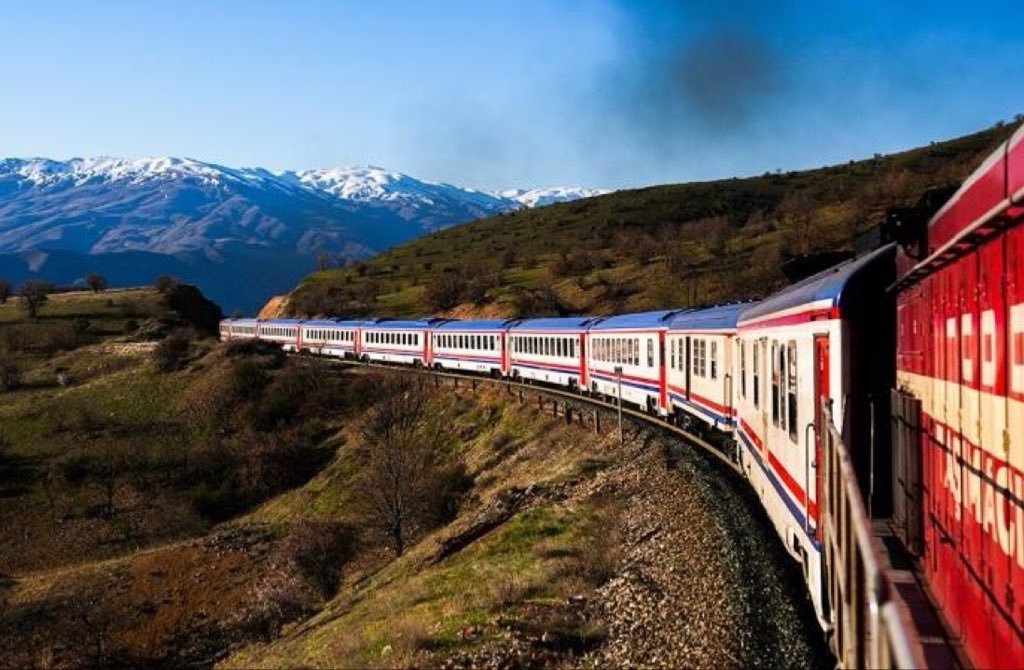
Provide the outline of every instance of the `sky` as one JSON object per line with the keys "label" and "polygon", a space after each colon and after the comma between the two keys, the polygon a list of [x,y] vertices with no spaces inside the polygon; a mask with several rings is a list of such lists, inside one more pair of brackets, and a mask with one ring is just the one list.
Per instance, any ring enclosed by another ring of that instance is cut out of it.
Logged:
{"label": "sky", "polygon": [[55,1],[45,2],[0,1],[0,156],[184,156],[240,168],[258,166],[276,170],[374,164],[425,179],[489,190],[564,185],[618,188],[808,168],[896,151],[972,132],[1024,113],[1024,2],[739,1],[693,2],[601,0],[296,0]]}

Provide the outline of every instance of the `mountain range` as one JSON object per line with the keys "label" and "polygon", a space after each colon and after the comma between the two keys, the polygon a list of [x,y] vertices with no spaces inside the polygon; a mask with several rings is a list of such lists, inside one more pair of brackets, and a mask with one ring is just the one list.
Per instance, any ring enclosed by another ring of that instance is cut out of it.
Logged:
{"label": "mountain range", "polygon": [[564,187],[491,193],[440,183],[432,183],[375,166],[275,172],[260,168],[231,168],[191,159],[166,157],[132,159],[104,157],[59,161],[42,158],[0,160],[0,275],[16,283],[33,277],[71,284],[93,271],[104,274],[111,285],[148,284],[157,274],[171,274],[198,285],[227,310],[253,311],[271,295],[288,289],[319,262],[341,263],[348,259],[367,256],[428,231],[492,215],[606,193],[595,189]]}

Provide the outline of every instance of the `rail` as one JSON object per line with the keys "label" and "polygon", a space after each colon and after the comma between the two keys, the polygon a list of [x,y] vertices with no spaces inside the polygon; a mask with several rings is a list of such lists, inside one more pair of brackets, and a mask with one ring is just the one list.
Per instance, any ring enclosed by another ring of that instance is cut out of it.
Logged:
{"label": "rail", "polygon": [[[375,368],[428,375],[434,378],[469,381],[475,389],[476,383],[485,383],[558,398],[562,398],[563,402],[569,402],[586,404],[611,412],[618,412],[620,408],[618,402],[613,402],[594,396],[511,379],[506,377],[492,377],[475,374],[404,366],[399,364],[393,365],[348,359],[327,359],[341,366]],[[728,452],[689,431],[662,418],[622,404],[621,411],[625,416],[653,424],[660,429],[673,433],[708,452],[737,473],[741,472],[734,452]]]}
{"label": "rail", "polygon": [[882,568],[883,564],[873,538],[870,521],[849,455],[834,425],[829,404],[823,399],[818,409],[821,413],[822,487],[824,501],[821,529],[824,575],[834,629],[833,649],[842,668],[909,668],[926,667],[919,645],[911,643],[913,636],[898,604],[892,598],[893,586]]}

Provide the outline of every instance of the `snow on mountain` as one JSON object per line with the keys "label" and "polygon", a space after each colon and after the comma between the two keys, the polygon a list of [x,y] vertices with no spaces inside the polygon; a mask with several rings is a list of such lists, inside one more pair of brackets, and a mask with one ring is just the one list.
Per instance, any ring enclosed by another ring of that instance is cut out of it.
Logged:
{"label": "snow on mountain", "polygon": [[610,190],[579,187],[549,187],[551,188],[523,189],[513,189],[500,191],[496,194],[502,198],[514,200],[529,208],[543,206],[560,202],[565,202],[607,194]]}
{"label": "snow on mountain", "polygon": [[107,272],[111,284],[145,281],[166,270],[198,283],[225,307],[251,309],[271,292],[286,290],[314,267],[314,257],[327,253],[337,261],[374,253],[424,232],[504,212],[602,193],[591,189],[537,189],[492,194],[447,184],[427,182],[372,166],[274,173],[260,168],[231,168],[187,158],[159,157],[136,159],[101,157],[58,161],[44,158],[0,159],[0,274],[17,281],[34,275],[61,282],[75,281],[84,267]]}

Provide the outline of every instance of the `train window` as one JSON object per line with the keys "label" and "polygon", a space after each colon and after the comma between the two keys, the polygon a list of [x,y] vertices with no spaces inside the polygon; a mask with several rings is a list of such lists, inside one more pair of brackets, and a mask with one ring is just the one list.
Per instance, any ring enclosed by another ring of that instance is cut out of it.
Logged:
{"label": "train window", "polygon": [[758,342],[755,340],[752,344],[752,387],[753,403],[755,408],[759,408],[760,392],[760,382],[761,378],[759,360],[760,360]]}
{"label": "train window", "polygon": [[797,384],[798,379],[797,372],[796,345],[795,341],[790,340],[787,345],[787,363],[788,367],[787,380],[787,400],[786,405],[788,410],[787,417],[790,438],[794,443],[798,443],[798,432],[797,399],[798,395]]}
{"label": "train window", "polygon": [[654,368],[654,344],[653,339],[649,338],[647,340],[647,368]]}
{"label": "train window", "polygon": [[553,349],[553,342],[551,338],[543,337],[544,356],[550,356],[554,354]]}
{"label": "train window", "polygon": [[744,341],[740,339],[736,339],[740,362],[740,395],[743,399],[747,397],[746,388],[746,345]]}
{"label": "train window", "polygon": [[678,340],[674,339],[670,341],[669,352],[670,350],[670,358],[669,367],[674,370],[676,366],[676,356],[677,346]]}
{"label": "train window", "polygon": [[712,380],[717,379],[717,341],[712,340],[710,344],[710,376]]}
{"label": "train window", "polygon": [[771,387],[772,417],[773,425],[779,426],[780,403],[779,390],[780,381],[779,377],[780,371],[778,363],[779,353],[777,341],[773,341],[771,347]]}

